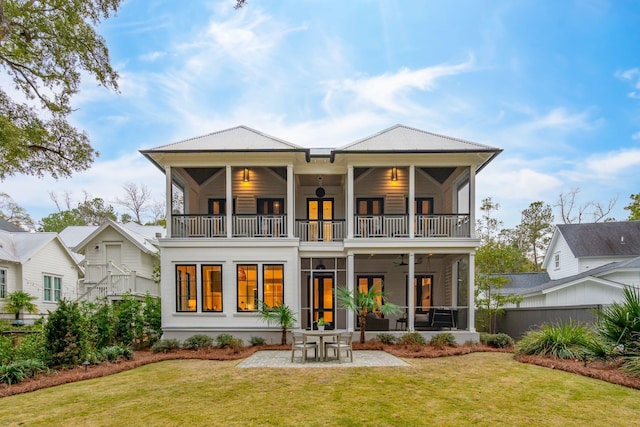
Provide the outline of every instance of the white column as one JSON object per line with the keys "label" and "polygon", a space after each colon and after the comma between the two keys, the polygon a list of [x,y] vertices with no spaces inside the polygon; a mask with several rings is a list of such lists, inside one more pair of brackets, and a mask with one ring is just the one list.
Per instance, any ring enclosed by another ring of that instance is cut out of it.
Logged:
{"label": "white column", "polygon": [[468,317],[468,328],[469,332],[475,332],[475,285],[474,281],[475,271],[475,254],[469,254],[468,279]]}
{"label": "white column", "polygon": [[474,238],[476,237],[475,226],[475,213],[476,209],[475,196],[476,192],[475,167],[470,165],[469,178],[469,217],[470,237]]}
{"label": "white column", "polygon": [[415,270],[415,253],[410,251],[409,255],[407,284],[408,282],[408,309],[407,328],[410,332],[414,330],[415,312],[415,306],[414,302],[415,294],[414,284]]}
{"label": "white column", "polygon": [[295,212],[294,187],[295,181],[293,169],[293,165],[288,163],[287,168],[287,235],[290,239],[294,237],[295,218]]}
{"label": "white column", "polygon": [[347,210],[346,214],[347,232],[347,238],[349,239],[353,238],[354,232],[354,169],[352,165],[349,165],[347,169],[347,196],[346,204]]}
{"label": "white column", "polygon": [[[347,254],[347,288],[353,296],[355,287],[355,262],[353,254]],[[348,331],[355,331],[355,321],[353,313],[347,311],[347,320],[346,325]]]}
{"label": "white column", "polygon": [[226,193],[226,218],[227,238],[232,238],[233,234],[233,212],[232,175],[232,169],[230,165],[226,165],[225,175]]}
{"label": "white column", "polygon": [[409,237],[414,239],[415,235],[415,180],[415,165],[410,165],[409,170],[409,194],[408,198],[409,222]]}
{"label": "white column", "polygon": [[165,166],[166,193],[165,198],[166,196],[166,222],[166,234],[167,238],[172,237],[172,183],[172,171],[171,166]]}

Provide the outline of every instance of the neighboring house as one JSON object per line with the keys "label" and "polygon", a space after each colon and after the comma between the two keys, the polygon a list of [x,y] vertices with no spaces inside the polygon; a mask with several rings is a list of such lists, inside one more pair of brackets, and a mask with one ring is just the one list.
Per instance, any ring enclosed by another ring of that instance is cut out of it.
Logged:
{"label": "neighboring house", "polygon": [[233,333],[242,337],[258,335],[277,337],[278,325],[262,323],[256,313],[259,300],[271,306],[286,304],[294,310],[298,320],[296,327],[311,328],[321,316],[331,327],[352,330],[357,328],[355,316],[336,305],[336,287],[382,289],[389,295],[388,300],[404,308],[404,313],[389,319],[389,327],[404,326],[411,328],[435,326],[428,318],[436,306],[450,314],[440,325],[451,327],[459,342],[477,339],[473,315],[474,275],[474,253],[480,242],[474,232],[475,214],[476,174],[502,150],[398,125],[338,149],[305,148],[242,126],[146,150],[140,151],[166,175],[167,237],[160,240],[161,256],[162,317],[164,337],[183,339],[196,333]]}
{"label": "neighboring house", "polygon": [[2,218],[0,218],[0,231],[17,232],[26,232],[26,230],[24,230],[18,226]]}
{"label": "neighboring house", "polygon": [[614,301],[621,301],[624,287],[629,286],[640,288],[640,221],[627,221],[625,222],[612,222],[557,225],[545,256],[542,267],[547,272],[508,275],[512,282],[504,288],[506,292],[517,293],[523,297],[519,307],[548,307],[610,304]]}
{"label": "neighboring house", "polygon": [[[35,297],[34,302],[41,314],[56,310],[58,302],[62,299],[77,299],[78,280],[83,274],[82,270],[71,253],[56,233],[37,233],[0,231],[0,311],[2,318],[12,319],[14,315],[5,313],[3,309],[3,300],[10,293],[21,291],[25,292]],[[40,315],[24,313],[21,317],[28,322],[32,322]]]}
{"label": "neighboring house", "polygon": [[153,296],[160,296],[160,289],[155,277],[159,265],[158,238],[164,237],[164,228],[159,226],[142,226],[134,223],[120,224],[109,220],[100,226],[69,226],[59,234],[61,238],[79,256],[86,275],[80,282],[78,299],[91,301],[99,298],[120,299],[124,293],[130,293],[135,296],[143,296],[148,292]]}

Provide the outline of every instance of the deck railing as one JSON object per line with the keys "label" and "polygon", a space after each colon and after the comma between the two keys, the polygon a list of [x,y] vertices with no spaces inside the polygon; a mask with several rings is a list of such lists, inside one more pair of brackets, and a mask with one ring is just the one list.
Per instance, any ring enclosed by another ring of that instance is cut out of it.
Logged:
{"label": "deck railing", "polygon": [[184,238],[187,237],[226,237],[226,217],[221,215],[183,214],[174,214],[172,217],[172,237]]}
{"label": "deck railing", "polygon": [[[428,215],[415,215],[415,233],[416,237],[470,237],[469,215],[465,214],[430,214]],[[359,238],[384,237],[409,237],[408,215],[359,215],[355,217],[354,237]]]}
{"label": "deck railing", "polygon": [[295,238],[297,237],[303,242],[325,242],[342,241],[345,237],[345,220],[296,220]]}
{"label": "deck railing", "polygon": [[233,215],[233,236],[236,237],[287,237],[287,226],[286,215]]}

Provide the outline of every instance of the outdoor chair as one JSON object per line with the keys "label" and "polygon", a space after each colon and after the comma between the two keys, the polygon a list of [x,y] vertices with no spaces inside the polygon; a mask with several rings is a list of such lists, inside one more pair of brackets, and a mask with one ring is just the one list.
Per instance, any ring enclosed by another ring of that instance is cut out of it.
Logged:
{"label": "outdoor chair", "polygon": [[308,351],[313,349],[314,353],[314,360],[318,359],[317,358],[318,352],[318,344],[314,342],[307,341],[307,337],[299,332],[292,332],[292,343],[291,362],[295,361],[294,360],[294,356],[296,351],[300,351],[301,353],[302,362],[305,363],[308,357]]}
{"label": "outdoor chair", "polygon": [[341,352],[346,352],[346,355],[350,357],[351,362],[353,362],[353,353],[352,344],[353,332],[341,332],[336,341],[330,342],[325,342],[324,357],[325,361],[326,361],[329,349],[333,350],[335,356],[336,355],[339,362],[342,363]]}

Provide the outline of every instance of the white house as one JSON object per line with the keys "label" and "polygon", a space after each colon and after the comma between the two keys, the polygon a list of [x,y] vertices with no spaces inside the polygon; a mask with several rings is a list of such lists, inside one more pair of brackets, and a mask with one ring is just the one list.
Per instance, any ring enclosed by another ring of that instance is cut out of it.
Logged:
{"label": "white house", "polygon": [[545,256],[542,266],[547,272],[508,275],[512,282],[503,290],[521,295],[523,300],[518,307],[555,307],[599,305],[605,305],[622,300],[623,289],[628,286],[640,288],[640,221],[628,221],[624,222],[612,222],[557,225]]}
{"label": "white house", "polygon": [[336,305],[336,287],[383,289],[391,302],[403,307],[406,318],[401,315],[386,320],[384,329],[451,327],[460,342],[476,339],[473,309],[474,281],[474,255],[479,243],[474,231],[476,174],[502,151],[496,148],[398,125],[340,148],[308,149],[242,126],[146,150],[140,151],[165,174],[167,209],[167,238],[160,239],[163,336],[183,339],[196,333],[217,334],[225,332],[247,338],[256,335],[277,337],[278,327],[261,322],[256,313],[258,300],[273,306],[285,303],[297,313],[298,327],[310,329],[321,316],[332,327],[351,330],[357,329],[355,316]]}
{"label": "white house", "polygon": [[147,292],[153,296],[160,296],[160,289],[155,276],[159,266],[158,239],[166,235],[162,226],[144,226],[133,223],[121,224],[108,220],[100,226],[70,226],[61,232],[60,236],[67,246],[80,256],[82,266],[86,276],[80,281],[78,299],[91,301],[100,298],[119,299],[125,292],[136,296],[144,296]]}
{"label": "white house", "polygon": [[[78,281],[83,275],[83,271],[72,254],[59,238],[57,233],[37,233],[0,231],[0,311],[4,319],[12,319],[14,315],[3,311],[3,300],[10,292],[23,291],[35,297],[34,301],[40,313],[45,314],[56,309],[59,301],[64,298],[73,300],[77,298]],[[27,322],[32,322],[39,315],[23,313],[22,318]]]}

